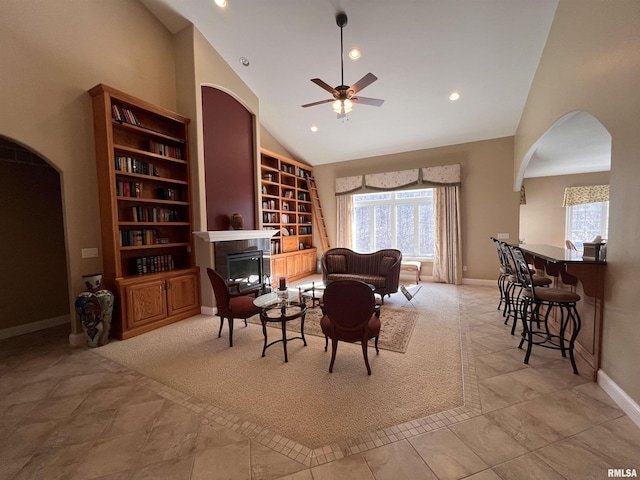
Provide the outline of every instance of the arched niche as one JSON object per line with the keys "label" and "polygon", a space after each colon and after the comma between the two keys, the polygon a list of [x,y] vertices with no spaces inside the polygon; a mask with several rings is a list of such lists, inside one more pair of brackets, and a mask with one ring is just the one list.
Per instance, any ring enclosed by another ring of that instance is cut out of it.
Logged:
{"label": "arched niche", "polygon": [[240,213],[244,219],[244,229],[251,230],[257,228],[256,215],[255,151],[254,116],[237,98],[222,89],[210,86],[202,86],[202,124],[203,132],[207,230],[228,230],[230,226],[230,216],[235,213]]}

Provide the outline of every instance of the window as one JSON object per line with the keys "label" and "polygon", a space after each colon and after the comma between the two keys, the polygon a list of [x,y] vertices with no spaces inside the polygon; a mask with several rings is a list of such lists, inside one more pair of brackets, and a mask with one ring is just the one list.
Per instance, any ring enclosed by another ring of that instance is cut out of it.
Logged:
{"label": "window", "polygon": [[395,248],[401,251],[404,257],[416,257],[433,258],[435,241],[434,232],[433,189],[421,189],[353,195],[354,210],[352,230],[353,234],[353,250],[364,253],[386,248]]}
{"label": "window", "polygon": [[578,250],[583,251],[583,242],[591,242],[595,237],[599,235],[605,240],[608,236],[608,223],[609,201],[575,205],[567,207],[566,228],[566,238],[572,241]]}

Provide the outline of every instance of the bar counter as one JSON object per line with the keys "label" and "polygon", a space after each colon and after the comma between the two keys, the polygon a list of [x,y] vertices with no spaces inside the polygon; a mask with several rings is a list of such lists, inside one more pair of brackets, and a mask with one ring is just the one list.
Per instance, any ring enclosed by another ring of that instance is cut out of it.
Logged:
{"label": "bar counter", "polygon": [[[575,349],[576,359],[581,374],[589,375],[595,381],[600,366],[604,301],[604,287],[606,262],[587,259],[583,259],[581,253],[564,248],[541,244],[521,244],[520,247],[525,254],[535,259],[540,259],[550,263],[578,279],[575,291],[582,297],[577,306],[582,322],[582,327],[576,341]],[[572,288],[562,283],[561,279],[557,279],[555,286],[559,288]]]}

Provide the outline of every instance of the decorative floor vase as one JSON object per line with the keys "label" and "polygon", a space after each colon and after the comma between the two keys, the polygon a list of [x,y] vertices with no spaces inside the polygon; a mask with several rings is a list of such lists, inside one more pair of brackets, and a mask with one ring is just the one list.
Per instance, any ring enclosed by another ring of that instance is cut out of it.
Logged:
{"label": "decorative floor vase", "polygon": [[114,302],[114,294],[108,290],[102,288],[102,274],[92,274],[83,276],[87,290],[77,296],[74,305],[87,339],[87,343],[90,348],[94,348],[108,343]]}

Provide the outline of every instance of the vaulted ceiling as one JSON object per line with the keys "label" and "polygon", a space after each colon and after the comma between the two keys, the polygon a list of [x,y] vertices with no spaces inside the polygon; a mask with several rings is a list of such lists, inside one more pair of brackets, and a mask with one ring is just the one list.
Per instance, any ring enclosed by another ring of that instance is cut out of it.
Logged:
{"label": "vaulted ceiling", "polygon": [[[396,0],[387,2],[358,0],[229,0],[226,8],[220,8],[211,0],[141,0],[171,31],[175,32],[192,22],[259,99],[261,124],[294,156],[315,165],[514,135],[518,125],[552,22],[558,0]],[[332,87],[341,85],[340,29],[336,23],[336,14],[341,11],[347,14],[348,22],[344,29],[344,83],[350,86],[370,71],[379,79],[361,91],[362,96],[385,99],[381,107],[356,104],[346,118],[337,119],[330,103],[307,108],[300,105],[329,98],[331,94],[309,80],[318,77]],[[350,60],[346,54],[354,46],[362,52],[360,60]],[[460,92],[461,98],[454,102],[448,98],[453,91]],[[545,154],[546,161],[554,154],[548,148]],[[241,57],[249,60],[249,66],[242,66]],[[554,172],[562,171],[556,164]]]}

